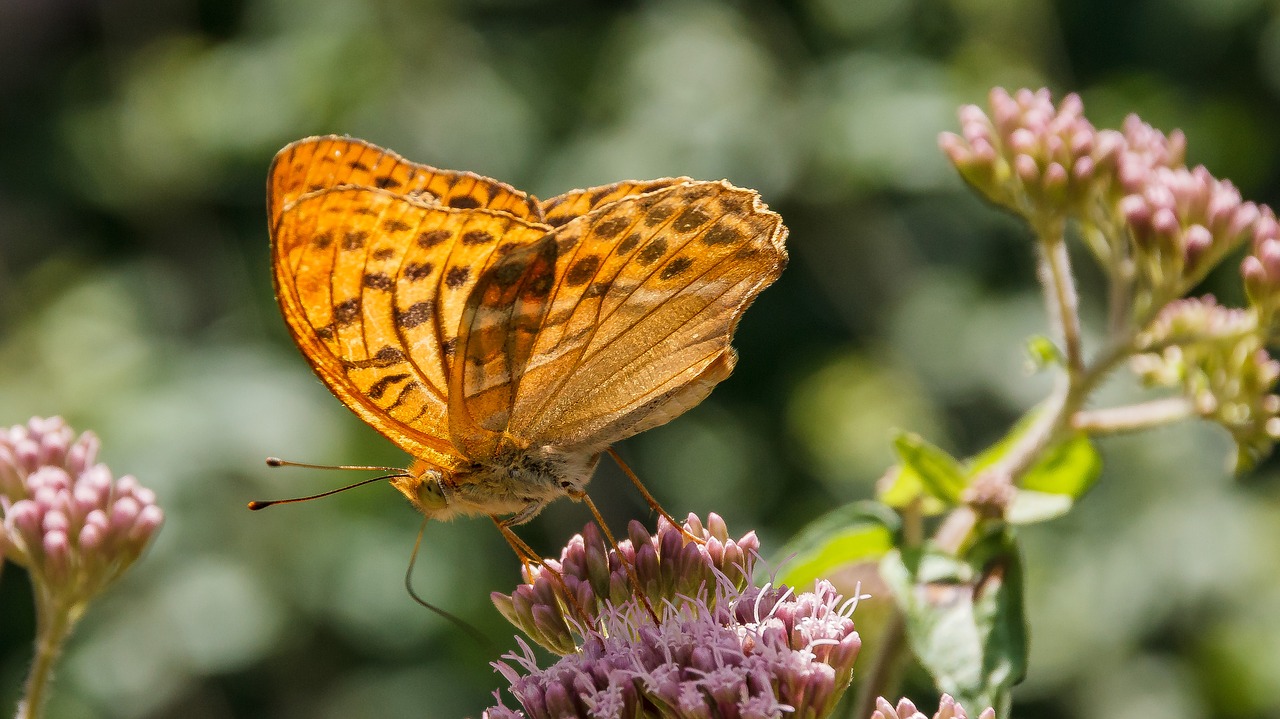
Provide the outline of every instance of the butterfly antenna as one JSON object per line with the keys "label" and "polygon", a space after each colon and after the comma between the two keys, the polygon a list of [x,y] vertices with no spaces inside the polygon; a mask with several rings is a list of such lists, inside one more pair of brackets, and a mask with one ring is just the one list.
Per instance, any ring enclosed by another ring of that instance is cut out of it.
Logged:
{"label": "butterfly antenna", "polygon": [[306,496],[274,500],[257,500],[248,502],[248,509],[256,511],[278,504],[283,504],[307,501],[321,498],[368,484],[397,477],[403,477],[407,476],[403,470],[395,470],[396,474],[381,476],[362,480],[345,486]]}
{"label": "butterfly antenna", "polygon": [[474,626],[451,613],[423,599],[415,590],[412,585],[412,579],[413,571],[428,521],[425,517],[416,538],[405,575],[405,588],[412,599],[421,606],[448,621],[471,636],[484,650],[490,653],[496,653],[496,647],[493,642]]}
{"label": "butterfly antenna", "polygon": [[657,626],[662,623],[644,591],[634,570],[633,564],[625,561],[616,541],[600,513],[594,504],[584,492],[580,498],[588,507],[605,536],[627,574],[634,591]]}
{"label": "butterfly antenna", "polygon": [[396,467],[349,465],[324,465],[296,462],[268,456],[265,461],[269,467],[291,467],[328,470],[361,470],[391,472],[403,474],[404,470]]}
{"label": "butterfly antenna", "polygon": [[[647,489],[636,474],[613,447],[608,447],[607,451],[616,463],[629,478],[653,510],[660,514],[674,527],[680,530],[685,537],[701,545],[706,543],[705,539],[694,535],[684,528],[684,523],[678,521],[667,512],[657,501]],[[607,535],[608,530],[601,524]]]}

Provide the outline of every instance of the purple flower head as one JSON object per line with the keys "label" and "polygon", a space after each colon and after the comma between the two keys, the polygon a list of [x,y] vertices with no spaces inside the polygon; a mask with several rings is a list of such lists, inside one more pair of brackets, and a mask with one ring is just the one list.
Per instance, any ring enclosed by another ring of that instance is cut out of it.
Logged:
{"label": "purple flower head", "polygon": [[576,651],[575,624],[594,623],[602,611],[627,604],[635,595],[628,570],[632,572],[653,607],[714,589],[719,582],[727,582],[739,589],[748,583],[760,544],[752,531],[736,541],[729,538],[723,519],[711,513],[705,526],[692,514],[686,522],[684,531],[703,542],[694,542],[679,529],[660,518],[656,535],[650,535],[638,521],[630,523],[627,538],[613,551],[595,524],[587,524],[582,533],[572,537],[558,560],[544,560],[544,567],[526,566],[522,573],[525,580],[511,595],[493,594],[492,599],[501,613],[519,629],[547,650],[563,655]]}
{"label": "purple flower head", "polygon": [[[521,711],[497,705],[484,714],[491,719],[562,717],[694,717],[748,719],[790,716],[826,717],[849,684],[860,641],[850,616],[855,602],[844,600],[827,581],[818,582],[813,592],[797,594],[785,586],[754,587],[749,582],[756,549],[754,534],[732,542],[718,516],[710,515],[706,528],[694,515],[684,524],[686,532],[707,542],[699,545],[662,519],[653,537],[633,523],[630,538],[592,563],[586,561],[596,540],[591,524],[570,542],[559,564],[569,593],[586,583],[608,591],[580,595],[592,599],[568,611],[566,635],[572,644],[559,662],[540,669],[528,643],[493,665],[507,680]],[[538,572],[530,586],[534,591],[518,611],[502,607],[501,596],[494,597],[510,620],[525,632],[536,612],[537,583],[549,572]],[[620,562],[635,561],[635,570],[647,601],[661,619],[656,622],[643,601],[633,595]],[[579,610],[588,614],[590,625],[576,619]],[[621,586],[615,586],[615,572],[621,572]],[[542,644],[547,638],[529,634]]]}
{"label": "purple flower head", "polygon": [[[896,706],[892,705],[881,696],[877,701],[877,707],[870,719],[929,719],[926,715],[919,711],[912,701],[905,698],[900,699]],[[968,719],[968,715],[962,706],[956,702],[950,695],[943,694],[940,700],[938,711],[934,714],[932,719]],[[978,719],[994,719],[995,713],[993,708],[988,707],[981,712]]]}
{"label": "purple flower head", "polygon": [[32,418],[28,423],[0,431],[0,516],[3,520],[4,555],[29,571],[33,582],[46,598],[68,607],[80,607],[122,573],[139,556],[163,520],[163,512],[155,503],[155,494],[128,475],[115,480],[107,466],[96,462],[99,440],[89,431],[77,437],[61,418]]}

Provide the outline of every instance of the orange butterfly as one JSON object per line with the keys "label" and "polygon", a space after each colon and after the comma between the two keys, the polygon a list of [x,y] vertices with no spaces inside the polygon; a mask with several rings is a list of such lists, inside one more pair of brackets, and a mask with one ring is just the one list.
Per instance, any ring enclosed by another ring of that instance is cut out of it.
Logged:
{"label": "orange butterfly", "polygon": [[543,201],[490,178],[418,165],[364,141],[332,136],[303,139],[280,150],[269,173],[268,200],[276,297],[295,341],[322,380],[355,413],[415,458],[406,475],[391,481],[426,517],[448,518],[457,514],[509,515],[503,525],[525,522],[559,496],[581,497],[601,453],[611,444],[672,419],[699,403],[736,363],[731,336],[742,312],[784,268],[786,228],[751,190],[685,178],[633,181],[574,191]]}

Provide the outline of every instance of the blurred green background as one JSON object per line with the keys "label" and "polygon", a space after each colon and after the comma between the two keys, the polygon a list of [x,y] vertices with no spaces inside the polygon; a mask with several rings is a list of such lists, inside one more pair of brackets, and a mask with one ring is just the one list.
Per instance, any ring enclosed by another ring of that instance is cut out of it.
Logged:
{"label": "blurred green background", "polygon": [[[1274,203],[1280,190],[1280,9],[1264,0],[1009,2],[993,0],[809,0],[805,2],[413,2],[398,0],[0,0],[0,424],[55,413],[102,436],[106,462],[157,490],[168,521],[148,556],[92,609],[66,652],[51,717],[476,717],[502,682],[487,665],[497,654],[411,602],[400,584],[419,521],[409,506],[385,486],[252,515],[245,501],[330,489],[348,475],[265,468],[262,458],[402,465],[408,460],[325,392],[287,336],[271,295],[264,204],[265,169],[279,146],[312,133],[348,133],[391,148],[417,161],[494,176],[543,197],[577,186],[681,174],[757,188],[791,227],[792,266],[746,315],[736,342],[742,357],[735,375],[693,412],[620,447],[669,511],[721,512],[735,533],[757,528],[768,551],[830,506],[866,496],[888,463],[890,427],[913,429],[958,453],[979,451],[1047,390],[1046,377],[1029,375],[1021,348],[1027,335],[1045,331],[1026,228],[968,194],[935,146],[937,132],[956,128],[955,110],[998,84],[1081,91],[1093,123],[1114,128],[1130,110],[1159,127],[1187,131],[1190,160],[1238,183],[1247,199]],[[1225,433],[1199,424],[1103,442],[1104,479],[1073,516],[1025,532],[1032,631],[1031,674],[1016,694],[1016,717],[1280,717],[1280,462],[1232,480]],[[478,626],[505,651],[512,638],[487,598],[517,583],[517,562],[488,521],[430,525],[418,564],[418,591]],[[0,711],[16,702],[34,631],[25,574],[11,565],[0,577]],[[605,461],[591,493],[616,527],[649,511],[623,477]],[[582,505],[560,502],[521,532],[548,553],[588,520]],[[1098,318],[1099,278],[1081,255],[1087,322]],[[1233,260],[1208,283],[1226,301],[1239,300]],[[1104,388],[1103,402],[1133,396],[1124,380]]]}

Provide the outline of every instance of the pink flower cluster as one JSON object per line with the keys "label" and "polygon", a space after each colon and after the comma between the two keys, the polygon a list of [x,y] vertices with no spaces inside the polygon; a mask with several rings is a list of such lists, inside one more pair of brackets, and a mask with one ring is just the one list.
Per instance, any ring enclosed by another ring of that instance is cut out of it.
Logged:
{"label": "pink flower cluster", "polygon": [[82,605],[121,574],[139,556],[163,521],[163,512],[155,503],[155,494],[128,475],[115,481],[108,467],[96,461],[100,441],[88,431],[78,437],[60,417],[31,419],[28,423],[0,431],[0,514],[3,518],[3,530],[0,534],[1,555],[28,569],[38,590],[67,606]]}
{"label": "pink flower cluster", "polygon": [[998,87],[989,94],[990,114],[973,104],[960,109],[961,134],[942,133],[939,143],[964,178],[990,200],[1017,212],[1039,227],[1045,219],[1062,220],[1072,216],[1082,225],[1087,243],[1104,264],[1134,262],[1140,282],[1158,299],[1169,300],[1187,291],[1224,255],[1251,238],[1257,244],[1268,236],[1263,218],[1271,211],[1242,199],[1238,190],[1228,181],[1215,179],[1203,166],[1185,167],[1186,137],[1178,130],[1167,136],[1131,114],[1120,130],[1098,130],[1083,116],[1083,103],[1075,93],[1067,96],[1055,107],[1048,89],[1008,92]]}
{"label": "pink flower cluster", "polygon": [[1056,108],[1047,89],[1035,91],[1024,89],[1012,95],[1000,87],[990,92],[991,116],[974,104],[960,109],[961,134],[942,133],[939,144],[965,179],[993,201],[1029,218],[1060,217],[1084,203],[1092,193],[1099,167],[1115,166],[1121,143],[1116,133],[1099,134],[1083,115],[1083,104],[1077,95],[1068,95]]}
{"label": "pink flower cluster", "polygon": [[[1055,108],[1048,90],[1007,92],[998,88],[991,92],[988,113],[973,104],[960,110],[962,134],[943,133],[940,143],[964,178],[989,199],[1026,217],[1045,242],[1058,242],[1069,218],[1109,275],[1121,325],[1136,332],[1134,366],[1146,383],[1181,388],[1199,416],[1223,424],[1238,442],[1237,467],[1247,466],[1268,452],[1280,436],[1280,398],[1274,392],[1280,366],[1265,350],[1280,324],[1280,223],[1270,208],[1244,200],[1233,183],[1215,178],[1204,166],[1186,167],[1187,138],[1178,130],[1166,135],[1130,114],[1120,130],[1097,130],[1085,119],[1080,98],[1070,94]],[[1252,249],[1239,268],[1250,307],[1238,311],[1220,306],[1211,298],[1181,299],[1216,265],[1242,244]]]}

